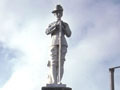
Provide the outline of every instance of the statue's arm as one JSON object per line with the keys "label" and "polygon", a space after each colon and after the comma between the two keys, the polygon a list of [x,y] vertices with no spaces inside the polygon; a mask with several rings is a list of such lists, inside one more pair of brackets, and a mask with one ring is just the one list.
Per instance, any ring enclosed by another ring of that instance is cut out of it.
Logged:
{"label": "statue's arm", "polygon": [[46,33],[48,35],[52,33],[52,32],[56,30],[56,26],[55,23],[51,23],[53,24],[50,24],[46,30],[45,34]]}
{"label": "statue's arm", "polygon": [[64,32],[67,37],[70,37],[72,33],[70,29],[68,24],[66,23],[65,22],[65,27]]}

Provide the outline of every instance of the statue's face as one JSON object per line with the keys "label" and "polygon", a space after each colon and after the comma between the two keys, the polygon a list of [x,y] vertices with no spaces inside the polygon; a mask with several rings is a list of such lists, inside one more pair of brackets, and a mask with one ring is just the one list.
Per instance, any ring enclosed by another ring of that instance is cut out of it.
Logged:
{"label": "statue's face", "polygon": [[61,19],[62,15],[63,17],[63,12],[61,11],[57,12],[56,11],[55,15],[58,20]]}

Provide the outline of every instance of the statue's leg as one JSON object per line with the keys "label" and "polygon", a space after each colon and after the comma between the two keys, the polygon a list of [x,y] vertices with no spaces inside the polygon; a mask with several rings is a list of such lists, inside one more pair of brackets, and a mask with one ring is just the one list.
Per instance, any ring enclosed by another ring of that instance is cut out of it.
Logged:
{"label": "statue's leg", "polygon": [[60,77],[61,75],[60,79],[62,79],[64,71],[64,64],[65,58],[67,51],[67,46],[62,45],[64,46],[62,46],[61,57],[61,71],[60,75],[61,73]]}
{"label": "statue's leg", "polygon": [[52,82],[53,84],[57,84],[57,70],[58,64],[57,66],[58,53],[58,46],[52,46],[51,51],[51,74]]}

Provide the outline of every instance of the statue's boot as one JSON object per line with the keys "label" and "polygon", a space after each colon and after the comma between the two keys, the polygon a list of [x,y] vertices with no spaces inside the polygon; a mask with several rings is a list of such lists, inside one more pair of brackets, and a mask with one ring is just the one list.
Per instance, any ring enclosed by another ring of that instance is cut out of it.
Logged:
{"label": "statue's boot", "polygon": [[60,79],[61,81],[63,76],[64,71],[63,67],[61,67]]}
{"label": "statue's boot", "polygon": [[51,71],[52,70],[51,74],[52,78],[52,82],[53,84],[57,84],[57,69],[55,65],[52,65]]}
{"label": "statue's boot", "polygon": [[[60,73],[60,81],[57,82],[60,84],[61,84],[62,76],[63,78],[64,68],[64,62],[61,62],[61,66]],[[57,72],[57,77],[59,73],[60,72]],[[59,70],[58,69],[58,71],[59,71]],[[59,80],[59,79],[58,78],[58,80]]]}

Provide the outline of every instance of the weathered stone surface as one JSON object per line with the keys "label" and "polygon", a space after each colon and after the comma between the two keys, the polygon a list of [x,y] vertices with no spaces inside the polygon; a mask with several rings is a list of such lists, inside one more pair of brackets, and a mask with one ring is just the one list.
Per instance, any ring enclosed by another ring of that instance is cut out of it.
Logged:
{"label": "weathered stone surface", "polygon": [[68,87],[42,87],[42,90],[72,90],[72,88]]}

